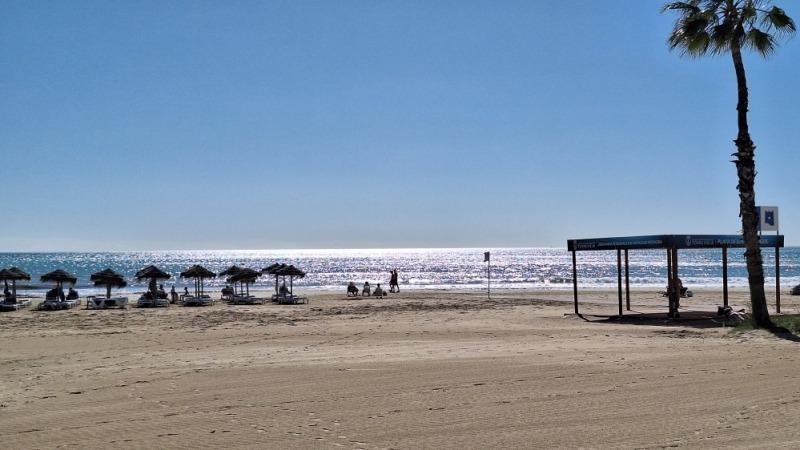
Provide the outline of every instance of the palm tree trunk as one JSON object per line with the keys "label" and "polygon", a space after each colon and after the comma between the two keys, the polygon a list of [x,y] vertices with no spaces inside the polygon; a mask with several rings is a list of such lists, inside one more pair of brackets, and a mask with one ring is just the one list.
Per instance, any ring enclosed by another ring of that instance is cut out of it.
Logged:
{"label": "palm tree trunk", "polygon": [[738,188],[740,200],[740,215],[742,222],[742,232],[746,249],[745,254],[751,301],[753,319],[759,327],[768,328],[774,328],[769,316],[764,288],[764,281],[763,260],[759,244],[758,227],[758,218],[756,213],[754,184],[755,178],[755,162],[754,158],[755,146],[751,139],[747,120],[748,106],[748,91],[744,66],[740,45],[734,41],[731,50],[732,57],[737,79],[738,93],[738,134],[735,142],[738,151],[733,154],[738,176]]}

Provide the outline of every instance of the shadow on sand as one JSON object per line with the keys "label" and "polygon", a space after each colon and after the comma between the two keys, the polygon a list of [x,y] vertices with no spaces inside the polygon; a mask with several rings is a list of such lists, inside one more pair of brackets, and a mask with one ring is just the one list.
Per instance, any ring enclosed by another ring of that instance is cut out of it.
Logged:
{"label": "shadow on sand", "polygon": [[[625,312],[624,316],[614,315],[590,314],[580,314],[576,316],[587,322],[613,324],[625,324],[643,326],[673,327],[702,329],[717,328],[735,328],[737,327],[726,323],[724,319],[713,311],[695,311],[681,310],[680,318],[674,319],[668,318],[666,312],[644,312],[632,310]],[[782,339],[794,342],[800,342],[800,337],[783,327],[778,326],[768,331],[776,337]]]}

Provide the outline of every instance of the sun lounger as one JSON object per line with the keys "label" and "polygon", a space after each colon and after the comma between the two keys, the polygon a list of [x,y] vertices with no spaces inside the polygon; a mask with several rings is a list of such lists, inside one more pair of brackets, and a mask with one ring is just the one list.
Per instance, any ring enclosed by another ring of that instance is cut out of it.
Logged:
{"label": "sun lounger", "polygon": [[157,298],[155,299],[150,296],[142,295],[137,302],[137,307],[169,307],[169,301],[164,298]]}
{"label": "sun lounger", "polygon": [[229,303],[238,305],[241,304],[251,305],[256,304],[265,304],[265,299],[260,297],[256,297],[251,295],[234,295]]}
{"label": "sun lounger", "polygon": [[184,296],[181,302],[183,306],[208,306],[213,304],[213,301],[210,296],[206,295],[202,295],[198,297],[192,296]]}
{"label": "sun lounger", "polygon": [[28,299],[20,300],[14,297],[10,297],[12,298],[7,298],[0,302],[0,311],[13,311],[25,308],[31,306],[31,300]]}
{"label": "sun lounger", "polygon": [[38,305],[38,310],[60,310],[71,309],[76,307],[80,305],[80,299],[73,299],[61,301],[57,299],[47,298],[43,302]]}
{"label": "sun lounger", "polygon": [[289,294],[279,294],[273,296],[273,300],[279,304],[308,304],[308,297],[297,296]]}
{"label": "sun lounger", "polygon": [[102,309],[119,308],[123,309],[127,307],[128,301],[128,297],[115,297],[107,298],[103,296],[88,296],[87,299],[86,309]]}

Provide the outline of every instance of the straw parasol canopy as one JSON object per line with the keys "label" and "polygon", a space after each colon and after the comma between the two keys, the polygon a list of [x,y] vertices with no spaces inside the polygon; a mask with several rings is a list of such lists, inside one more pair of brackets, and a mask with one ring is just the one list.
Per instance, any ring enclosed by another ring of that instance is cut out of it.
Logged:
{"label": "straw parasol canopy", "polygon": [[12,281],[12,295],[16,298],[16,281],[21,280],[31,280],[31,276],[27,273],[20,269],[16,267],[10,267],[12,268],[4,269],[0,270],[0,280],[3,280],[7,288],[8,285],[8,281]]}
{"label": "straw parasol canopy", "polygon": [[293,264],[288,266],[280,269],[276,271],[276,275],[285,276],[290,276],[290,295],[294,294],[293,293],[293,278],[297,277],[298,278],[302,278],[306,276],[305,272],[297,268]]}
{"label": "straw parasol canopy", "polygon": [[172,276],[153,265],[150,265],[138,271],[135,275],[135,278],[140,281],[144,279],[148,279],[150,280],[148,288],[152,292],[154,296],[157,292],[156,280],[161,279],[168,279]]}
{"label": "straw parasol canopy", "polygon": [[217,277],[215,273],[199,265],[194,265],[179,275],[183,278],[193,278],[195,281],[195,296],[200,297],[203,293],[203,280],[206,278],[212,278]]}
{"label": "straw parasol canopy", "polygon": [[54,282],[59,287],[63,286],[64,281],[74,285],[77,281],[77,277],[61,269],[58,269],[41,276],[40,279],[43,282]]}
{"label": "straw parasol canopy", "polygon": [[106,299],[111,297],[111,287],[121,288],[127,286],[127,283],[122,275],[109,268],[106,269],[95,273],[90,276],[90,281],[92,281],[95,286],[106,286],[107,290],[107,294]]}
{"label": "straw parasol canopy", "polygon": [[229,277],[227,281],[234,284],[239,283],[245,285],[246,295],[249,295],[249,284],[253,284],[260,275],[261,277],[261,273],[252,269],[246,268],[240,268],[239,270]]}
{"label": "straw parasol canopy", "polygon": [[242,267],[241,267],[237,265],[233,265],[218,274],[220,275],[218,276],[231,276],[242,270]]}
{"label": "straw parasol canopy", "polygon": [[276,295],[278,292],[278,278],[280,275],[276,272],[289,266],[285,265],[287,264],[275,263],[261,270],[263,274],[275,275],[275,289]]}
{"label": "straw parasol canopy", "polygon": [[[219,276],[232,276],[242,270],[242,267],[239,266],[234,264],[226,269],[219,273]],[[233,283],[234,293],[235,295],[236,291],[236,285],[237,284]]]}

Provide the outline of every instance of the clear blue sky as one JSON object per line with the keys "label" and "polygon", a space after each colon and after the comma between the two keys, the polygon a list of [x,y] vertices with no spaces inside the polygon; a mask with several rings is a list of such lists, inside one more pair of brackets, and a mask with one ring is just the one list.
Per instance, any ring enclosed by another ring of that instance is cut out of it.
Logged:
{"label": "clear blue sky", "polygon": [[[691,60],[668,51],[665,42],[674,17],[659,14],[661,1],[366,1],[259,1],[3,2],[0,24],[0,157],[3,219],[0,223],[0,250],[40,250],[564,246],[567,238],[656,233],[736,233],[739,229],[735,170],[729,162],[735,135],[735,82],[729,58]],[[750,54],[746,60],[751,90],[751,127],[758,150],[757,202],[781,207],[782,230],[790,244],[800,244],[800,138],[799,39],[795,37],[766,62]],[[778,2],[800,22],[800,5],[786,0]]]}

